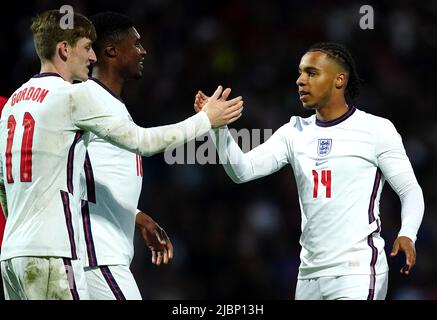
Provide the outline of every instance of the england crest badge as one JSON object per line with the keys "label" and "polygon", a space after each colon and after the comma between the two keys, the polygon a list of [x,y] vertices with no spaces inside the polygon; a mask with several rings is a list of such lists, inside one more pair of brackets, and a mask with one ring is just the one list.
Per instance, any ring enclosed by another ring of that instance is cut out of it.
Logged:
{"label": "england crest badge", "polygon": [[320,157],[322,157],[327,155],[330,153],[332,146],[332,139],[318,139],[318,143],[317,152]]}

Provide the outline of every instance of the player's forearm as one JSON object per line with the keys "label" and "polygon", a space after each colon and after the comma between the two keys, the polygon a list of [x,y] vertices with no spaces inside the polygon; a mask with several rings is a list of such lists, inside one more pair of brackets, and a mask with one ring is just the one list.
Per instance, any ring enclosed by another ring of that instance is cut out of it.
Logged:
{"label": "player's forearm", "polygon": [[398,236],[408,236],[414,243],[417,237],[417,233],[421,224],[423,218],[424,210],[424,202],[422,190],[418,184],[417,184],[408,191],[408,192],[401,197],[401,207],[402,205],[401,216],[402,221],[401,224],[401,229]]}
{"label": "player's forearm", "polygon": [[200,112],[193,116],[185,120],[175,124],[151,128],[142,128],[127,119],[114,116],[108,106],[104,105],[97,95],[95,95],[91,87],[85,83],[72,85],[70,96],[71,109],[71,120],[77,127],[87,131],[91,131],[98,136],[117,146],[130,151],[147,156],[162,152],[168,148],[174,148],[188,141],[205,134],[212,127],[209,119],[205,112]]}
{"label": "player's forearm", "polygon": [[185,120],[175,124],[150,128],[143,128],[127,120],[111,116],[106,116],[94,117],[90,119],[84,118],[76,120],[75,124],[80,128],[91,131],[98,136],[119,147],[146,156],[150,156],[170,148],[174,148],[206,133],[212,127],[205,112],[201,112]]}
{"label": "player's forearm", "polygon": [[390,178],[389,183],[398,195],[401,202],[401,229],[398,236],[405,236],[409,238],[414,242],[416,239],[419,228],[421,224],[424,212],[424,200],[422,190],[417,181],[412,171],[410,171]]}
{"label": "player's forearm", "polygon": [[270,174],[278,170],[280,167],[274,156],[268,149],[268,145],[264,144],[256,148],[245,154],[242,151],[231,135],[227,127],[212,130],[212,139],[218,152],[220,161],[229,177],[236,183],[244,183]]}
{"label": "player's forearm", "polygon": [[141,211],[138,211],[136,215],[135,223],[137,228],[145,228],[152,223],[154,223],[154,220],[147,214]]}
{"label": "player's forearm", "polygon": [[[139,151],[144,155],[152,155],[156,153],[162,152],[168,149],[173,149],[187,142],[203,135],[211,129],[211,124],[205,112],[200,112],[195,115],[185,120],[175,124],[145,129],[140,129],[140,135],[142,135],[140,139],[140,145],[148,146]],[[143,153],[148,149],[146,154]]]}

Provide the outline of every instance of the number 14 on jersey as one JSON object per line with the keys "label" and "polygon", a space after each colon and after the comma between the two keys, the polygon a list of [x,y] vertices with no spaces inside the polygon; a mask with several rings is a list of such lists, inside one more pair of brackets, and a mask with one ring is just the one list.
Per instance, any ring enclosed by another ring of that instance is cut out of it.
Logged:
{"label": "number 14 on jersey", "polygon": [[[313,177],[314,179],[313,198],[317,198],[318,197],[319,187],[319,178],[322,185],[325,186],[325,194],[326,198],[331,198],[331,170],[323,170],[315,171],[317,170],[312,170]],[[321,190],[322,195],[323,197],[323,193]]]}

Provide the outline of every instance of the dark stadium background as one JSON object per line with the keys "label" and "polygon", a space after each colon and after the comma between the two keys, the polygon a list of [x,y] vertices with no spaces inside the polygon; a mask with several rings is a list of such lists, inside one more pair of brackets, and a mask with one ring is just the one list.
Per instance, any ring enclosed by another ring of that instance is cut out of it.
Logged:
{"label": "dark stadium background", "polygon": [[[106,10],[114,10],[130,15],[135,21],[147,52],[143,80],[129,82],[124,94],[125,101],[135,121],[142,126],[155,126],[179,121],[193,114],[193,97],[199,88],[210,94],[218,84],[232,87],[234,95],[242,95],[245,100],[244,116],[231,127],[254,129],[277,129],[293,115],[310,115],[300,104],[296,89],[297,67],[301,56],[312,43],[322,41],[336,41],[345,44],[355,57],[359,72],[365,81],[361,96],[354,104],[363,110],[390,119],[401,133],[408,154],[424,192],[426,209],[417,242],[417,264],[410,278],[398,274],[404,258],[389,259],[390,269],[388,299],[437,299],[437,187],[437,123],[435,115],[437,28],[437,3],[433,1],[253,1],[246,0],[220,1],[169,0],[100,1],[48,1],[26,2],[2,15],[0,34],[1,75],[0,80],[0,94],[7,96],[39,69],[29,29],[30,19],[35,13],[69,4],[76,10],[87,15]],[[157,268],[150,263],[150,254],[137,234],[135,241],[135,256],[132,269],[145,299],[293,299],[299,260],[300,215],[296,188],[291,168],[287,167],[274,175],[243,185],[233,184],[220,165],[167,165],[162,154],[143,159],[144,182],[139,208],[150,213],[167,231],[175,246],[175,257],[171,264]],[[398,198],[386,183],[381,203],[382,229],[388,254],[399,229],[400,205]],[[375,30],[362,30],[359,26],[359,7],[366,4],[373,6],[375,13]]]}

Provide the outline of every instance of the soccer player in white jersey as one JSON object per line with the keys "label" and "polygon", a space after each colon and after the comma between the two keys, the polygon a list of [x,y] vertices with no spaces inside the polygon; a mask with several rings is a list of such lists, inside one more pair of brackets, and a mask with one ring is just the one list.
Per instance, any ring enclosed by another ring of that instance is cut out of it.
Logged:
{"label": "soccer player in white jersey", "polygon": [[[403,146],[401,138],[393,125],[389,120],[369,114],[346,102],[345,94],[353,98],[357,93],[359,82],[354,61],[348,50],[341,45],[333,43],[322,43],[312,46],[300,61],[297,83],[300,99],[304,107],[315,111],[315,115],[308,118],[293,116],[290,121],[277,130],[265,143],[244,154],[226,129],[215,130],[213,137],[225,170],[234,182],[241,183],[272,174],[288,164],[292,167],[297,183],[301,212],[301,261],[295,295],[295,299],[357,299],[384,299],[387,291],[388,266],[384,249],[384,241],[380,234],[381,226],[379,204],[383,183],[387,180],[401,199],[401,228],[390,255],[395,256],[400,251],[405,252],[406,262],[400,272],[408,275],[416,262],[415,242],[417,233],[423,217],[424,205],[423,195]],[[195,100],[195,111],[200,110],[207,97],[200,90]]]}
{"label": "soccer player in white jersey", "polygon": [[[80,186],[86,186],[86,196],[82,203],[82,210],[86,245],[85,272],[91,299],[108,300],[141,299],[141,295],[135,280],[129,268],[134,254],[134,240],[135,223],[141,229],[147,245],[152,249],[152,262],[158,265],[162,262],[166,264],[173,257],[173,247],[165,232],[146,214],[137,210],[137,206],[141,190],[143,175],[141,157],[128,151],[120,149],[93,134],[88,145],[84,174]],[[140,42],[140,36],[129,17],[116,12],[104,12],[91,17],[98,39],[92,44],[98,59],[92,70],[92,77],[86,82],[105,104],[110,105],[114,115],[130,119],[130,115],[121,97],[122,91],[126,81],[141,78],[143,68],[142,63],[146,53]]]}
{"label": "soccer player in white jersey", "polygon": [[212,127],[220,126],[236,120],[241,114],[243,100],[218,101],[222,88],[217,88],[214,101],[200,117],[194,116],[175,124],[147,129],[139,127],[127,119],[115,116],[86,83],[72,85],[74,80],[87,80],[89,67],[97,59],[91,46],[95,36],[95,29],[87,18],[75,12],[72,23],[72,29],[60,22],[64,15],[57,10],[50,10],[39,15],[33,20],[32,28],[36,50],[41,61],[41,73],[32,78],[13,93],[4,108],[0,123],[0,199],[7,218],[0,259],[6,299],[85,299],[89,297],[81,257],[84,244],[80,206],[80,176],[85,160],[85,148],[88,142],[90,132],[130,151],[145,155],[161,152],[172,145],[182,143],[206,132]]}

